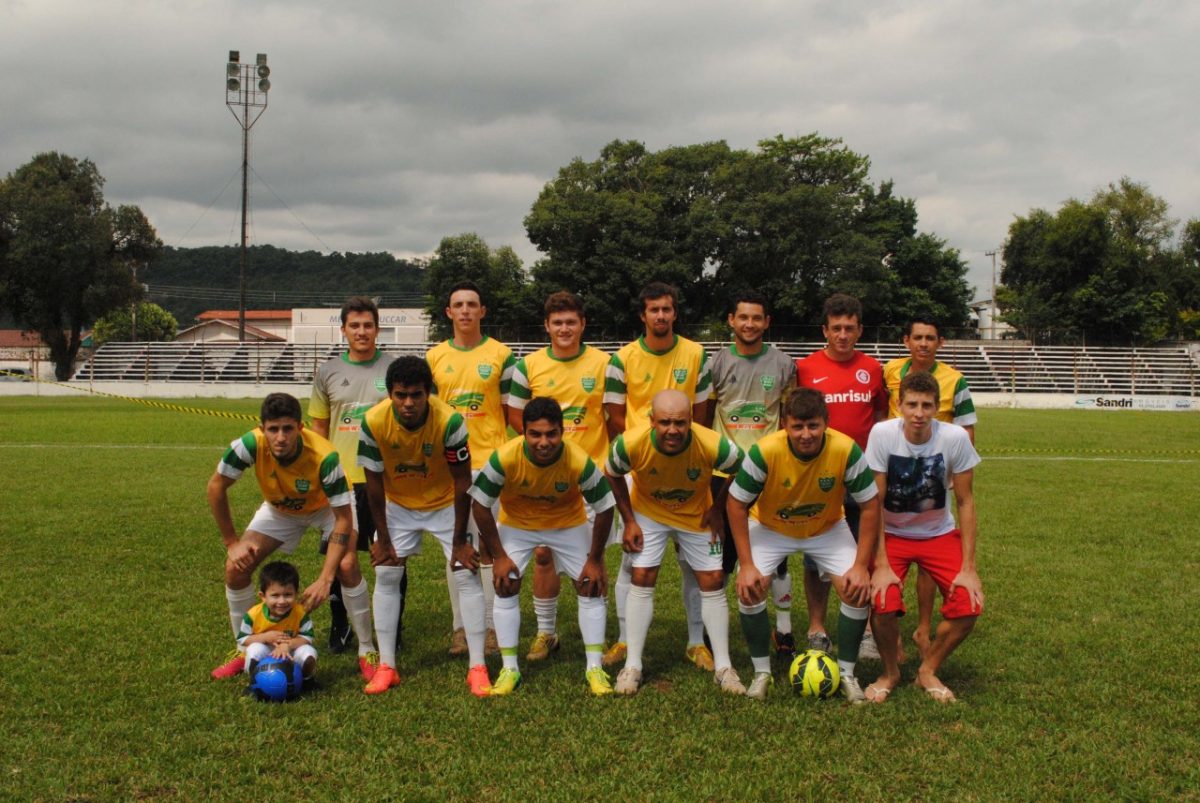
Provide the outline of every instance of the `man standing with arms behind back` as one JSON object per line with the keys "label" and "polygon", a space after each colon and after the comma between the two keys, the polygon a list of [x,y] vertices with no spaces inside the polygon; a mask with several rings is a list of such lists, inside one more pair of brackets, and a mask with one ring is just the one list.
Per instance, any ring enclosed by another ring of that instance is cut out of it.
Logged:
{"label": "man standing with arms behind back", "polygon": [[[865,450],[872,426],[886,416],[887,397],[882,378],[882,369],[878,361],[855,349],[863,330],[861,302],[851,296],[837,292],[824,302],[822,331],[826,339],[826,347],[796,362],[798,386],[813,388],[823,394],[828,410],[828,426],[851,437],[861,450]],[[805,592],[809,611],[808,648],[829,651],[831,643],[826,631],[825,620],[830,584],[821,580],[815,565],[806,557],[804,577]],[[844,500],[846,522],[857,540],[860,507],[848,493]],[[879,658],[868,631],[860,654],[864,657]]]}

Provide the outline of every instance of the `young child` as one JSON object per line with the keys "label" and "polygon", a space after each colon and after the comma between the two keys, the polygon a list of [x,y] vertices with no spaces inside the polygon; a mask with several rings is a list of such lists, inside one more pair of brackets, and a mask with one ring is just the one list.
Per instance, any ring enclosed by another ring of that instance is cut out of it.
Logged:
{"label": "young child", "polygon": [[304,677],[309,680],[315,671],[317,652],[312,645],[314,630],[311,620],[302,605],[296,602],[300,581],[299,573],[294,565],[280,560],[265,565],[260,572],[258,597],[261,603],[252,607],[243,617],[237,648],[245,653],[247,673],[252,672],[259,661],[269,655],[279,658],[290,658],[302,667]]}

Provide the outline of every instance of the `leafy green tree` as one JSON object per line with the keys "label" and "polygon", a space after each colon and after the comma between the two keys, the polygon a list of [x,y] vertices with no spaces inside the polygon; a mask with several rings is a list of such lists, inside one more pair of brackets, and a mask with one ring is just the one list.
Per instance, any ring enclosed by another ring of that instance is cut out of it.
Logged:
{"label": "leafy green tree", "polygon": [[527,287],[528,280],[520,259],[512,248],[506,246],[492,251],[480,235],[465,233],[443,238],[425,271],[426,312],[430,317],[432,333],[438,338],[450,337],[452,326],[445,314],[446,300],[453,285],[462,280],[472,280],[481,290],[487,314],[482,327],[484,332],[503,339],[519,338],[522,323],[531,320],[531,301]]}
{"label": "leafy green tree", "polygon": [[107,342],[152,341],[157,342],[174,340],[178,329],[178,324],[174,316],[156,304],[143,301],[136,304],[136,333],[134,329],[134,317],[132,308],[123,308],[111,311],[97,320],[93,328],[93,339],[97,347]]}
{"label": "leafy green tree", "polygon": [[130,262],[154,251],[158,238],[135,206],[114,210],[102,200],[103,178],[92,161],[50,152],[41,154],[0,181],[0,236],[6,242],[0,300],[20,325],[38,332],[49,346],[58,379],[69,379],[81,342],[81,330],[105,312],[128,304],[137,297],[139,289],[131,277]]}

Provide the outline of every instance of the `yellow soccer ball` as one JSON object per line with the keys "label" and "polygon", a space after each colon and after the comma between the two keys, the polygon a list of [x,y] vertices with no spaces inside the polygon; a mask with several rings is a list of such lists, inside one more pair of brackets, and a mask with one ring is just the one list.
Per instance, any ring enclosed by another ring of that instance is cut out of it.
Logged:
{"label": "yellow soccer ball", "polygon": [[836,661],[824,651],[810,649],[804,653],[797,655],[790,667],[788,675],[792,688],[798,695],[823,699],[834,697],[840,683],[840,673]]}

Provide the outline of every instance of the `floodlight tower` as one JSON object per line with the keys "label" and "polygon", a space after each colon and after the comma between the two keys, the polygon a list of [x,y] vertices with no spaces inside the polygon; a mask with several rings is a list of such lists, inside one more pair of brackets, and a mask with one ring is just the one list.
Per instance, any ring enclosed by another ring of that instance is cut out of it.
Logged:
{"label": "floodlight tower", "polygon": [[239,278],[239,342],[245,341],[245,275],[247,244],[248,171],[249,161],[249,131],[267,107],[270,85],[270,69],[267,65],[267,54],[257,53],[256,64],[241,64],[239,51],[229,51],[226,80],[226,104],[243,131],[242,173],[241,240]]}

